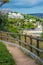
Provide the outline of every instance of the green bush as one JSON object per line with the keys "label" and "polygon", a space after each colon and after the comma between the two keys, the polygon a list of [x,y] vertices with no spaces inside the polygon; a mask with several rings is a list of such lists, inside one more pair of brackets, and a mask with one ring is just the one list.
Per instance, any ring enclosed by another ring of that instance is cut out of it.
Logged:
{"label": "green bush", "polygon": [[12,59],[12,55],[10,54],[6,48],[6,47],[1,41],[0,43],[0,65],[15,65],[15,61]]}
{"label": "green bush", "polygon": [[42,39],[43,37],[43,32],[41,35]]}

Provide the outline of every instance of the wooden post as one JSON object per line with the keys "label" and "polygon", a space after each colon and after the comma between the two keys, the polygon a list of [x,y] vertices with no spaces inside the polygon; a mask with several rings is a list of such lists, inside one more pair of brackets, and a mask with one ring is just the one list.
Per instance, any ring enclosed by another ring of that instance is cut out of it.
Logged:
{"label": "wooden post", "polygon": [[1,36],[0,37],[2,41],[2,31],[1,33]]}
{"label": "wooden post", "polygon": [[[39,40],[37,40],[37,46],[36,46],[39,50]],[[39,56],[39,51],[37,51],[37,55]]]}
{"label": "wooden post", "polygon": [[[32,37],[31,39],[32,35],[31,34],[30,41],[30,45],[32,45]],[[32,47],[30,47],[30,51],[32,52]]]}
{"label": "wooden post", "polygon": [[[25,41],[26,43],[26,33],[24,37]],[[26,45],[25,46],[26,48]]]}
{"label": "wooden post", "polygon": [[7,35],[7,42],[8,40],[8,33],[6,33]]}
{"label": "wooden post", "polygon": [[25,35],[25,43],[26,41],[26,33]]}
{"label": "wooden post", "polygon": [[0,34],[0,40],[1,38],[1,32]]}
{"label": "wooden post", "polygon": [[[21,35],[19,35],[19,40],[22,40],[21,39]],[[21,45],[21,42],[19,41],[19,45]]]}

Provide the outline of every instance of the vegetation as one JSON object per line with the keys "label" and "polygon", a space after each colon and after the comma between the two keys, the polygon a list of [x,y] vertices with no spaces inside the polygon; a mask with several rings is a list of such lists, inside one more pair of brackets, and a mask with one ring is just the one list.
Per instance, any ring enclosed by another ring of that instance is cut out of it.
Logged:
{"label": "vegetation", "polygon": [[[0,30],[4,31],[8,31],[14,33],[19,33],[19,31],[20,33],[19,28],[22,29],[22,28],[25,29],[33,29],[37,27],[38,26],[33,24],[35,23],[36,25],[37,21],[40,21],[40,19],[34,16],[29,15],[25,14],[21,14],[24,16],[24,19],[12,18],[8,18],[8,16],[7,18],[8,14],[1,14],[0,17]],[[1,41],[0,44],[0,65],[15,65],[15,61],[13,60],[11,55],[6,48],[6,47]],[[42,28],[42,32],[41,36],[43,37],[43,19],[41,19]],[[2,5],[10,0],[4,0],[1,5]],[[30,23],[29,19],[35,19],[35,21],[31,21]],[[43,50],[42,44],[43,43],[43,41],[40,46]],[[13,37],[17,37],[17,35],[12,35]],[[35,41],[32,42],[34,42],[33,45],[35,45]],[[28,41],[29,43],[30,38]],[[25,40],[23,39],[22,37],[23,41]],[[17,13],[16,11],[15,13]],[[27,18],[27,22],[26,20]],[[18,43],[18,42],[17,41],[17,43]]]}
{"label": "vegetation", "polygon": [[[42,27],[43,25],[43,19],[40,19],[34,16],[29,15],[25,14],[21,14],[24,16],[24,19],[14,18],[8,18],[8,14],[1,14],[0,17],[0,30],[8,31],[14,33],[18,33],[19,32],[19,28],[22,29],[35,29],[37,26],[37,24],[36,24],[38,20],[41,24],[42,22]],[[30,21],[31,18],[32,21]],[[43,33],[42,36],[43,38]],[[35,24],[35,25],[34,26],[34,24]],[[42,30],[43,30],[43,29],[42,28]]]}
{"label": "vegetation", "polygon": [[19,29],[19,28],[23,29],[21,28],[26,29],[34,29],[35,27],[33,24],[33,22],[25,21],[25,19],[19,19],[15,18],[13,19],[9,19],[10,24],[11,24],[15,27]]}
{"label": "vegetation", "polygon": [[[12,56],[8,51],[5,45],[1,42],[0,43],[0,65],[16,65],[15,61],[14,60],[12,57]],[[7,15],[4,15],[0,13],[0,30],[6,30],[8,25],[8,20]],[[1,6],[5,3],[9,1],[10,0],[2,0],[2,3],[0,5]]]}
{"label": "vegetation", "polygon": [[6,30],[6,28],[8,24],[7,20],[8,22],[7,15],[1,14],[0,17],[0,30]]}
{"label": "vegetation", "polygon": [[42,31],[41,37],[43,38],[43,18],[41,18],[41,19]]}
{"label": "vegetation", "polygon": [[[7,17],[7,13],[6,15],[1,14],[0,17],[0,30],[9,31],[15,33],[13,32],[17,33],[16,32],[18,33],[18,29],[20,28],[23,29],[21,28],[26,29],[33,29],[37,27],[37,24],[35,27],[34,22],[36,24],[37,21],[40,21],[40,18],[36,17],[37,16],[33,16],[26,14],[22,14],[24,17],[24,19],[13,18],[12,20],[12,18],[8,19]],[[43,19],[41,19],[42,26],[42,35],[41,35],[43,38]],[[7,2],[9,2],[9,0],[2,0],[1,3],[2,1],[2,5]],[[29,19],[35,19],[35,21],[30,22]],[[19,12],[15,12],[13,13],[17,13]],[[27,19],[29,21],[24,20]]]}
{"label": "vegetation", "polygon": [[43,38],[43,33],[42,31],[41,37]]}
{"label": "vegetation", "polygon": [[1,41],[0,43],[0,65],[16,65],[14,60],[12,59],[12,55],[10,54],[6,48],[6,47]]}

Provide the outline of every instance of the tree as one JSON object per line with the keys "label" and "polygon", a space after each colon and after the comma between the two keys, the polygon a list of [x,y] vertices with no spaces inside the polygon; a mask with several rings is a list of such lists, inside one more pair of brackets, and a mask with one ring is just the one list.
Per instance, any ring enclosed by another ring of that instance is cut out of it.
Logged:
{"label": "tree", "polygon": [[0,6],[1,6],[6,3],[10,1],[8,0],[0,0]]}
{"label": "tree", "polygon": [[7,26],[8,22],[7,14],[5,15],[6,14],[1,14],[0,17],[0,30],[4,30]]}
{"label": "tree", "polygon": [[[8,20],[5,14],[4,16],[1,12],[0,10],[0,29],[2,30],[6,24],[7,19]],[[10,1],[8,0],[0,0],[0,7],[4,4]]]}
{"label": "tree", "polygon": [[41,35],[43,39],[43,19],[41,19],[42,31],[42,35]]}

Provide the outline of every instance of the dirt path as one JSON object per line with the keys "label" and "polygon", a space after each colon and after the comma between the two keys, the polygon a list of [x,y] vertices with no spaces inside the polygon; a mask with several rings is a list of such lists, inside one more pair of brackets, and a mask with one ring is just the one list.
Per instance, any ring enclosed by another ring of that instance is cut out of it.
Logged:
{"label": "dirt path", "polygon": [[7,46],[6,44],[7,48],[12,55],[14,59],[15,61],[16,59],[16,64],[19,65],[39,65],[35,63],[34,60],[25,55],[19,48],[8,45]]}

